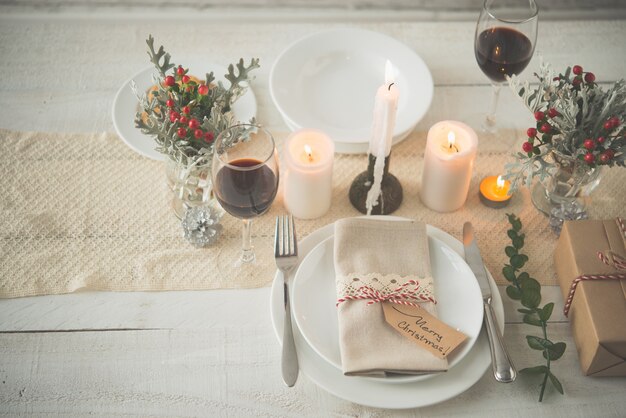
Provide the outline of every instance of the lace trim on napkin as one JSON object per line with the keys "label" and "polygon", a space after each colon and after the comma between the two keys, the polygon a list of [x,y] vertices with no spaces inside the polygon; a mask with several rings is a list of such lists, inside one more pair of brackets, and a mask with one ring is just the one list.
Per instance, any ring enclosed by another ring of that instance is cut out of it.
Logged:
{"label": "lace trim on napkin", "polygon": [[388,274],[370,273],[366,274],[358,273],[352,273],[350,274],[337,276],[336,285],[338,304],[348,300],[369,300],[368,304],[386,301],[403,304],[415,305],[419,303],[430,302],[435,303],[433,280],[431,277],[421,278],[415,275],[402,276],[397,274]]}

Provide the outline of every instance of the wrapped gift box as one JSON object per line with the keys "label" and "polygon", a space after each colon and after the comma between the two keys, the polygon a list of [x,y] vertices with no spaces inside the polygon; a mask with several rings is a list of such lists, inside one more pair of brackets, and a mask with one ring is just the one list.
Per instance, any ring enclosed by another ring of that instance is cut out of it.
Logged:
{"label": "wrapped gift box", "polygon": [[566,315],[568,315],[582,370],[586,375],[597,376],[626,376],[626,266],[622,263],[626,258],[626,225],[620,219],[600,221],[594,220],[565,221],[554,255],[556,273],[565,301]]}

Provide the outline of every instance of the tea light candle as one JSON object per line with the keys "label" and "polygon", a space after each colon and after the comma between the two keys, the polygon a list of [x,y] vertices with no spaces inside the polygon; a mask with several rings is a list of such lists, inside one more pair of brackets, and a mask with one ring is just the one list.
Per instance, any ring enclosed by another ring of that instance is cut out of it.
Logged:
{"label": "tea light candle", "polygon": [[332,195],[332,176],[334,153],[334,142],[324,133],[318,130],[302,129],[292,133],[285,142],[284,153],[285,168],[284,173],[284,200],[287,210],[297,218],[306,219],[312,219],[324,215],[330,207]]}
{"label": "tea light candle", "polygon": [[480,199],[482,203],[489,207],[496,208],[501,208],[508,205],[511,197],[508,193],[510,189],[510,182],[504,179],[500,176],[490,176],[483,179],[480,184],[479,193]]}
{"label": "tea light candle", "polygon": [[438,212],[452,212],[462,207],[467,197],[475,157],[477,150],[478,141],[476,133],[466,124],[455,121],[441,121],[431,127],[428,133],[424,159],[420,196],[423,203],[429,208]]}

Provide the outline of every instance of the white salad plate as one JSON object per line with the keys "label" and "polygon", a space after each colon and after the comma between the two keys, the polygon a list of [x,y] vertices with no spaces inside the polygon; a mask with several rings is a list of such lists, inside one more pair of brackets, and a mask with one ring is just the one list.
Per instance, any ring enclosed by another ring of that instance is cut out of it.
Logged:
{"label": "white salad plate", "polygon": [[[333,255],[334,237],[330,236],[311,250],[300,264],[293,283],[292,309],[295,320],[302,336],[316,353],[341,371],[341,360],[338,336],[339,336],[336,302],[335,275]],[[456,366],[468,353],[473,346],[482,328],[483,312],[483,303],[479,285],[472,271],[463,259],[447,245],[432,235],[432,226],[427,227],[431,266],[437,303],[436,307],[438,318],[448,325],[464,333],[468,338],[460,347],[448,356],[449,368]],[[437,376],[433,373],[422,375],[398,375],[382,378],[371,378],[387,383],[397,383],[421,380]]]}
{"label": "white salad plate", "polygon": [[388,59],[394,67],[394,80],[399,91],[399,99],[394,138],[394,143],[401,141],[411,132],[429,108],[433,94],[433,82],[429,69],[421,58],[412,49],[393,38],[373,31],[351,28],[342,28],[318,32],[295,41],[280,54],[271,69],[269,86],[272,99],[290,129],[313,128],[321,130],[328,134],[336,143],[336,151],[340,153],[357,153],[367,152],[372,123],[374,103],[377,90],[385,81],[385,64]]}
{"label": "white salad plate", "polygon": [[[394,384],[389,384],[379,379],[350,376],[344,376],[340,370],[320,356],[306,341],[296,323],[294,321],[294,334],[300,371],[321,388],[338,397],[361,405],[380,408],[399,409],[422,407],[439,403],[457,396],[471,387],[485,374],[491,363],[489,344],[485,330],[481,331],[475,343],[463,359],[445,373],[434,375],[430,379]],[[284,315],[282,275],[277,270],[272,286],[270,296],[270,309],[272,322],[278,339],[282,345]],[[334,235],[334,224],[329,224],[312,233],[298,243],[299,256],[302,261],[316,246]],[[461,243],[442,230],[429,226],[428,230],[429,236],[437,239],[445,244],[459,255],[463,255],[463,247]],[[504,332],[504,312],[501,298],[491,274],[488,272],[491,286],[494,291],[492,297],[492,303],[499,325],[500,331]],[[292,286],[292,298],[295,293]],[[394,217],[384,217],[389,220]]]}
{"label": "white salad plate", "polygon": [[[127,146],[136,152],[151,159],[164,161],[167,157],[155,150],[156,144],[154,139],[144,134],[136,127],[134,122],[136,114],[139,109],[139,101],[131,87],[133,80],[139,93],[145,93],[151,86],[155,85],[154,76],[159,74],[153,65],[139,72],[125,82],[118,91],[113,103],[112,114],[114,126],[117,133]],[[224,77],[228,70],[223,66],[207,62],[189,60],[181,64],[189,69],[189,74],[196,76],[200,79],[204,79],[206,73],[213,71],[216,79],[228,86],[229,82]],[[256,98],[249,86],[246,93],[233,104],[233,111],[238,121],[247,122],[256,115],[257,107]]]}

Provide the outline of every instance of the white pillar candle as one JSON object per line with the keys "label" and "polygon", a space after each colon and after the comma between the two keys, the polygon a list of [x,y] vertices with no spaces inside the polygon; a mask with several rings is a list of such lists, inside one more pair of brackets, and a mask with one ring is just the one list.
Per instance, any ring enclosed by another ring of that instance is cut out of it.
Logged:
{"label": "white pillar candle", "polygon": [[284,148],[284,159],[285,163],[284,178],[284,200],[287,210],[297,218],[306,219],[313,219],[323,215],[330,209],[332,194],[332,177],[334,154],[334,142],[325,134],[319,130],[303,129],[294,132],[287,138]]}
{"label": "white pillar candle", "polygon": [[390,154],[395,126],[399,92],[394,83],[393,68],[391,62],[387,59],[385,67],[385,83],[378,88],[375,98],[375,103],[373,116],[372,131],[370,139],[368,152],[376,158],[374,168],[374,180],[367,195],[365,204],[367,211],[367,215],[370,215],[373,207],[380,203],[378,200],[380,196],[386,157]]}
{"label": "white pillar candle", "polygon": [[369,153],[374,156],[384,158],[389,155],[392,143],[396,120],[399,92],[394,83],[393,68],[391,62],[387,59],[385,69],[385,83],[378,88],[375,101],[372,130],[372,134],[369,145]]}
{"label": "white pillar candle", "polygon": [[420,195],[422,202],[429,208],[439,212],[449,212],[454,211],[462,207],[467,197],[478,143],[477,135],[470,127],[463,123],[454,121],[441,121],[431,127],[428,133],[424,159]]}

